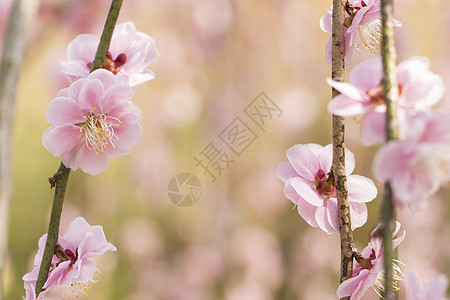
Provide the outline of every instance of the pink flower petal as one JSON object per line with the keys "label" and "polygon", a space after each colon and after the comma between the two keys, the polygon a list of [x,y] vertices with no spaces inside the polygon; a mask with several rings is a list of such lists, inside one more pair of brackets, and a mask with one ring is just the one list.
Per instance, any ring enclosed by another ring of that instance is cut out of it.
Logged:
{"label": "pink flower petal", "polygon": [[[367,22],[363,22],[363,19],[367,11],[369,10],[370,6],[361,7],[355,15],[351,25],[347,30],[348,33],[355,33],[358,27],[358,26],[363,25]],[[353,43],[350,44],[353,45]]]}
{"label": "pink flower petal", "polygon": [[131,151],[140,141],[143,134],[142,127],[138,122],[133,124],[126,124],[123,126],[121,126],[114,131],[116,135],[118,140],[112,140],[115,146],[115,150],[113,147],[108,147],[107,151],[109,158],[113,158],[121,156],[128,155]]}
{"label": "pink flower petal", "polygon": [[65,153],[70,151],[77,146],[82,136],[80,132],[80,127],[70,124],[67,124],[59,126],[53,126],[49,128],[44,132],[43,137],[43,144],[46,149],[55,156],[60,156]]}
{"label": "pink flower petal", "polygon": [[127,104],[123,106],[119,106],[115,105],[111,107],[109,112],[107,113],[112,116],[113,116],[118,119],[123,123],[128,123],[132,124],[137,123],[142,119],[141,112],[141,111],[137,106],[137,105],[131,102],[128,102]]}
{"label": "pink flower petal", "polygon": [[[404,280],[406,293],[406,296],[408,300],[422,300],[420,296],[421,288],[421,284],[418,278],[412,270],[408,269],[407,269],[406,275]],[[431,298],[434,299],[440,299],[438,298]]]}
{"label": "pink flower petal", "polygon": [[104,96],[99,102],[100,108],[103,113],[109,113],[114,106],[121,108],[133,97],[134,93],[133,89],[127,85],[122,83],[118,83],[107,90]]}
{"label": "pink flower petal", "polygon": [[355,160],[354,155],[351,151],[346,148],[345,151],[345,159],[346,175],[348,176],[354,171],[355,165]]}
{"label": "pink flower petal", "polygon": [[[351,297],[351,300],[363,299],[362,298],[363,296],[368,289],[372,287],[373,284],[375,284],[377,276],[377,273],[369,272],[368,272],[367,276],[362,280],[356,289],[353,293]],[[360,271],[364,273],[365,270]]]}
{"label": "pink flower petal", "polygon": [[99,79],[103,86],[103,89],[106,91],[110,89],[114,86],[118,84],[119,84],[119,82],[116,76],[115,77],[113,73],[104,69],[99,69],[89,74],[89,79]]}
{"label": "pink flower petal", "polygon": [[111,53],[116,55],[116,56],[122,53],[126,53],[128,48],[135,42],[136,38],[136,28],[132,22],[126,22],[116,26],[113,35],[111,42],[110,49]]}
{"label": "pink flower petal", "polygon": [[90,71],[90,70],[87,65],[79,62],[71,61],[64,61],[60,63],[61,73],[66,74],[66,75],[70,82],[72,82],[78,78],[82,78],[87,77]]}
{"label": "pink flower petal", "polygon": [[[338,298],[342,298],[346,297],[351,296],[354,292],[361,285],[362,279],[368,276],[369,270],[365,269],[361,270],[361,271],[358,276],[351,278],[348,279],[342,282],[339,286],[337,290],[336,294]],[[352,297],[351,299],[358,299],[353,297]]]}
{"label": "pink flower petal", "polygon": [[[289,180],[287,180],[284,189],[284,195],[295,204],[297,205],[299,201],[300,196],[298,194],[289,182]],[[309,203],[308,205],[310,205]]]}
{"label": "pink flower petal", "polygon": [[76,249],[85,238],[91,227],[83,217],[78,217],[72,221],[68,229],[63,236],[64,239],[69,240],[70,240],[73,245],[76,245]]}
{"label": "pink flower petal", "polygon": [[361,130],[361,141],[365,146],[369,146],[381,143],[385,141],[385,106],[377,106],[375,110],[370,111],[362,118],[360,132]]}
{"label": "pink flower petal", "polygon": [[49,288],[57,286],[66,286],[70,287],[71,282],[71,278],[68,277],[66,273],[69,269],[69,264],[70,266],[71,261],[63,261],[57,266],[49,274],[49,276],[44,286],[45,289],[49,289]]}
{"label": "pink flower petal", "polygon": [[315,217],[317,208],[313,206],[301,198],[299,198],[297,203],[298,207],[297,208],[298,212],[303,219],[311,226],[315,228],[319,226],[317,222]]}
{"label": "pink flower petal", "polygon": [[344,60],[345,66],[346,66],[350,65],[353,61],[354,49],[355,48],[350,45],[350,34],[349,34],[346,32],[345,31],[344,37],[344,41],[345,45],[344,50]]}
{"label": "pink flower petal", "polygon": [[82,117],[81,111],[78,105],[73,99],[66,97],[57,97],[51,102],[46,111],[45,116],[47,122],[53,125],[62,125],[68,123],[76,124],[77,123],[82,123],[85,121]]}
{"label": "pink flower petal", "polygon": [[93,62],[95,55],[99,43],[99,39],[97,36],[90,34],[81,34],[76,37],[73,41],[69,43],[67,51],[67,56],[69,60],[78,59],[82,59],[84,63]]}
{"label": "pink flower petal", "polygon": [[299,144],[292,147],[288,150],[286,154],[288,159],[298,174],[305,179],[309,181],[314,182],[318,169],[318,158],[320,154],[323,150],[322,146],[315,144],[307,144],[303,145]]}
{"label": "pink flower petal", "polygon": [[317,206],[319,207],[323,205],[323,199],[313,188],[310,184],[299,177],[294,177],[289,180],[289,182],[295,190],[299,195],[299,196],[312,205]]}
{"label": "pink flower petal", "polygon": [[324,32],[331,33],[332,31],[332,10],[330,9],[325,15],[321,17],[320,22],[320,27]]}
{"label": "pink flower petal", "polygon": [[86,142],[84,138],[80,138],[79,142],[78,143],[72,150],[62,154],[60,155],[61,160],[66,167],[72,169],[72,170],[76,170],[79,168],[77,158],[78,152],[81,147],[86,147]]}
{"label": "pink flower petal", "polygon": [[427,284],[424,288],[424,293],[423,291],[424,298],[425,300],[444,299],[445,299],[446,292],[448,285],[448,278],[444,275],[440,275],[433,281]]}
{"label": "pink flower petal", "polygon": [[65,93],[67,94],[66,96],[70,98],[75,100],[78,104],[79,102],[79,97],[81,90],[86,82],[87,80],[86,78],[82,78],[72,83],[67,89]]}
{"label": "pink flower petal", "polygon": [[97,175],[107,170],[109,164],[109,160],[108,156],[99,154],[97,155],[94,150],[90,150],[86,147],[81,147],[77,154],[77,160],[79,168],[84,172],[93,175]]}
{"label": "pink flower petal", "polygon": [[140,73],[134,73],[128,76],[128,84],[132,87],[142,84],[155,78],[155,74],[151,71],[147,70],[145,70]]}
{"label": "pink flower petal", "polygon": [[330,65],[332,65],[332,38],[330,37],[325,47],[325,56],[326,62]]}
{"label": "pink flower petal", "polygon": [[99,104],[100,100],[104,95],[104,89],[103,85],[101,81],[97,79],[89,79],[83,86],[81,90],[79,95],[79,99],[80,109],[84,110],[91,113],[100,112]]}
{"label": "pink flower petal", "polygon": [[347,182],[349,201],[363,203],[372,201],[377,195],[377,189],[374,184],[373,181],[368,178],[358,175],[351,175],[347,177]]}
{"label": "pink flower petal", "polygon": [[285,182],[290,178],[299,176],[299,174],[297,173],[289,162],[283,162],[278,165],[277,172],[277,176],[284,182]]}
{"label": "pink flower petal", "polygon": [[366,205],[363,203],[359,203],[351,202],[350,205],[351,226],[351,229],[354,230],[357,228],[361,227],[367,222],[368,214]]}
{"label": "pink flower petal", "polygon": [[361,93],[361,90],[357,88],[353,85],[348,83],[343,82],[335,81],[329,78],[327,78],[327,84],[334,88],[351,100],[360,104],[361,105],[366,105],[366,106],[371,104],[369,100],[365,98],[363,93]]}
{"label": "pink flower petal", "polygon": [[93,277],[96,271],[96,263],[90,260],[81,260],[81,262],[78,268],[79,271],[76,277],[73,278],[73,282],[80,282],[84,283],[93,281]]}
{"label": "pink flower petal", "polygon": [[325,202],[327,213],[327,217],[326,221],[332,229],[332,232],[338,232],[340,231],[339,224],[338,207],[336,198],[330,198],[325,201]]}
{"label": "pink flower petal", "polygon": [[78,251],[79,255],[82,259],[86,259],[91,257],[98,256],[102,255],[109,251],[116,251],[116,248],[111,244],[107,242],[103,230],[102,226],[92,226],[89,230],[89,234],[85,235],[84,240],[79,244]]}
{"label": "pink flower petal", "polygon": [[[406,158],[402,148],[399,142],[395,141],[391,141],[384,145],[377,153],[374,158],[373,171],[378,180],[389,180],[392,176],[396,174],[400,171],[405,169],[406,165]],[[414,151],[412,151],[410,155],[414,155]]]}
{"label": "pink flower petal", "polygon": [[321,206],[317,207],[316,208],[315,218],[320,229],[321,229],[329,234],[334,233],[335,231],[329,221],[328,216],[328,212],[326,208],[327,207]]}
{"label": "pink flower petal", "polygon": [[381,57],[374,57],[376,58],[371,58],[364,61],[355,66],[350,73],[349,78],[350,83],[358,89],[365,91],[378,87],[381,83],[382,77],[382,64]]}
{"label": "pink flower petal", "polygon": [[326,173],[327,173],[331,170],[333,151],[333,145],[331,144],[326,145],[328,146],[323,147],[323,149],[319,155],[318,157],[319,167],[320,169]]}

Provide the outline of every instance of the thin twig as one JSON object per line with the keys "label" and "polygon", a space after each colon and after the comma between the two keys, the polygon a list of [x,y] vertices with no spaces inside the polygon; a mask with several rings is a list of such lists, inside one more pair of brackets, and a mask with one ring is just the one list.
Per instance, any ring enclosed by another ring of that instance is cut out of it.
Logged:
{"label": "thin twig", "polygon": [[38,0],[19,0],[14,2],[7,28],[0,68],[0,300],[2,300],[4,296],[3,278],[7,253],[7,248],[9,213],[10,206],[12,199],[13,187],[11,177],[11,166],[12,156],[11,143],[13,120],[15,112],[15,101],[17,85],[27,43],[27,32],[34,17],[37,9],[38,4]]}
{"label": "thin twig", "polygon": [[[61,162],[59,170],[53,177],[51,182],[56,185],[54,198],[50,220],[47,240],[41,264],[35,292],[39,296],[48,277],[52,258],[55,253],[55,249],[59,234],[59,227],[61,216],[65,192],[68,180],[70,169],[65,167],[63,163]],[[112,0],[111,7],[107,17],[106,21],[97,51],[91,70],[91,72],[101,67],[107,54],[112,36],[123,0]]]}
{"label": "thin twig", "polygon": [[[393,11],[392,0],[381,0],[382,34],[382,43],[383,79],[383,94],[387,109],[386,112],[386,137],[387,141],[398,139],[397,106],[397,100],[399,92],[396,75],[396,55],[394,39],[393,20]],[[394,217],[393,194],[390,182],[386,182],[383,196],[383,200],[380,217],[384,250],[383,251],[385,276],[384,290],[382,295],[386,300],[394,300],[392,260],[393,256],[392,249],[392,233],[394,225]]]}
{"label": "thin twig", "polygon": [[[352,277],[353,259],[353,238],[351,226],[350,212],[346,179],[345,162],[345,145],[344,141],[345,129],[345,121],[344,117],[332,115],[333,151],[333,158],[332,169],[335,178],[340,230],[341,254],[340,283]],[[345,14],[345,6],[348,0],[333,0],[332,33],[332,79],[338,81],[344,81],[345,70],[344,57],[344,38],[345,28],[344,24]],[[333,88],[332,93],[333,97],[337,96],[339,92]]]}

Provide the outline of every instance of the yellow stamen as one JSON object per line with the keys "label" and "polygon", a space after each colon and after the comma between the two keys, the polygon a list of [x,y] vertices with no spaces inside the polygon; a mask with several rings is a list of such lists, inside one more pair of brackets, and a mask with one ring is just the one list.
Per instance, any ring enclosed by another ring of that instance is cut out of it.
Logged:
{"label": "yellow stamen", "polygon": [[[114,132],[114,127],[120,127],[117,123],[121,124],[120,120],[116,118],[107,116],[106,114],[96,114],[92,113],[88,116],[84,116],[85,122],[81,125],[80,132],[85,134],[87,148],[91,151],[94,150],[99,158],[99,153],[105,153],[109,144],[114,150],[116,149],[113,140],[114,137],[118,142],[118,138]],[[94,106],[93,110],[97,109]],[[116,121],[113,124],[112,121]]]}
{"label": "yellow stamen", "polygon": [[381,33],[381,19],[377,19],[364,25],[357,26],[357,31],[355,44],[357,51],[362,44],[369,52],[374,53],[381,43],[382,34]]}

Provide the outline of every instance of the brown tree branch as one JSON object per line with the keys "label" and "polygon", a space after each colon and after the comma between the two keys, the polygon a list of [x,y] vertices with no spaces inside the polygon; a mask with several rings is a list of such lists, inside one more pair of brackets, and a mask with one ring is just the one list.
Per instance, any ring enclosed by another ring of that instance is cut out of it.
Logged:
{"label": "brown tree branch", "polygon": [[[345,166],[345,145],[344,141],[345,129],[345,121],[344,117],[333,115],[332,118],[333,152],[333,158],[332,169],[335,179],[340,231],[341,253],[340,283],[352,277],[353,259],[353,236],[351,228],[350,210],[349,205]],[[336,81],[344,81],[345,70],[344,57],[344,39],[345,27],[344,25],[346,0],[333,0],[332,33],[332,79]],[[340,93],[336,90],[332,88],[332,96],[335,97]]]}

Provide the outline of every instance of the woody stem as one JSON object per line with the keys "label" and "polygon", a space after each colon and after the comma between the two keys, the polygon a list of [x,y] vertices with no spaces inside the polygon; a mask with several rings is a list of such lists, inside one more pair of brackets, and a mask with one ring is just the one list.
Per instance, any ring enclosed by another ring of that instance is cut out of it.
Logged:
{"label": "woody stem", "polygon": [[[393,9],[392,0],[381,0],[382,36],[382,43],[383,79],[383,98],[386,104],[386,137],[387,141],[398,139],[397,106],[397,100],[399,92],[396,75],[396,55],[394,39],[393,22]],[[394,221],[395,215],[393,201],[393,192],[390,182],[386,182],[383,196],[380,220],[381,224],[383,244],[384,248],[383,252],[385,277],[383,298],[387,300],[394,300],[392,258],[393,260],[392,241],[392,233],[394,225]]]}
{"label": "woody stem", "polygon": [[[43,287],[48,277],[51,263],[55,250],[59,234],[59,228],[63,204],[66,189],[70,170],[61,162],[59,169],[52,179],[52,184],[55,184],[55,192],[48,230],[47,239],[40,268],[35,291],[37,296],[43,291]],[[123,0],[113,0],[106,21],[93,64],[91,68],[91,72],[101,67],[107,55],[112,36]]]}
{"label": "woody stem", "polygon": [[[345,129],[345,119],[340,116],[332,115],[332,122],[333,148],[333,155],[332,170],[335,178],[339,220],[341,253],[340,283],[352,277],[353,259],[353,236],[351,228],[351,223],[345,167],[345,145],[344,141]],[[332,27],[332,79],[336,81],[343,81],[345,73],[344,52],[344,38],[345,28],[344,23],[347,0],[333,0]],[[339,92],[333,88],[332,93],[333,97],[337,96]]]}

